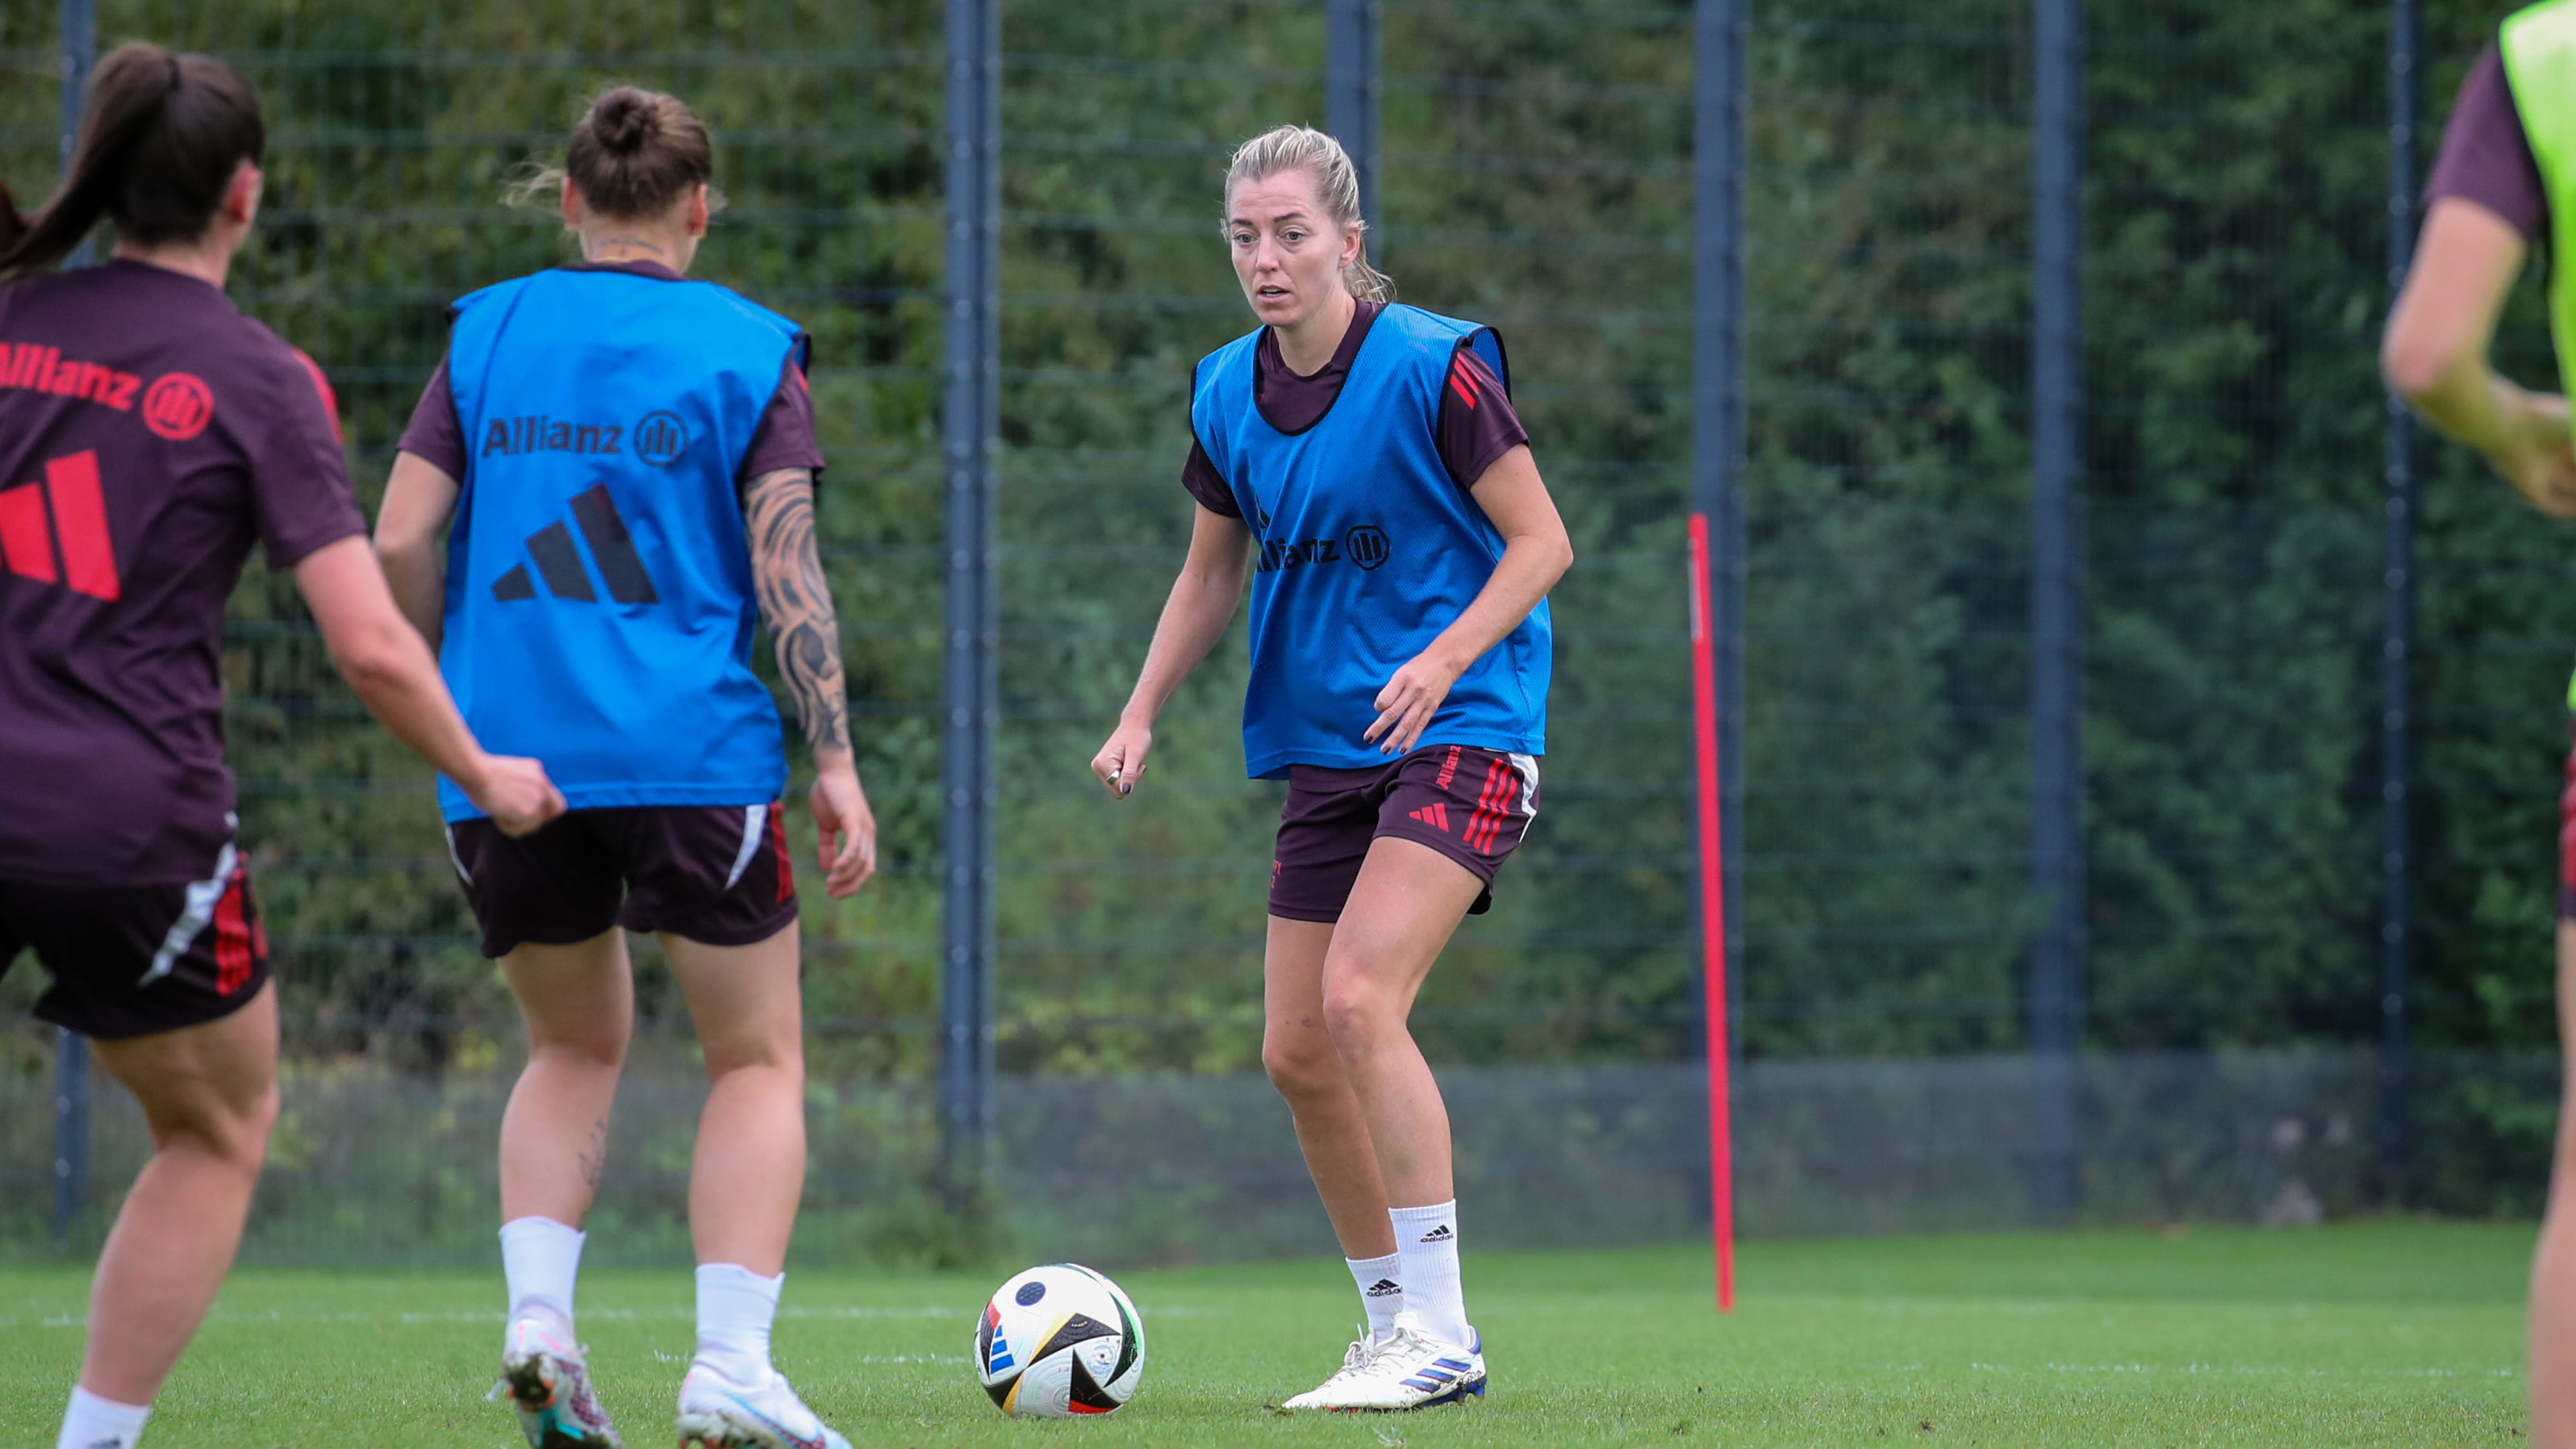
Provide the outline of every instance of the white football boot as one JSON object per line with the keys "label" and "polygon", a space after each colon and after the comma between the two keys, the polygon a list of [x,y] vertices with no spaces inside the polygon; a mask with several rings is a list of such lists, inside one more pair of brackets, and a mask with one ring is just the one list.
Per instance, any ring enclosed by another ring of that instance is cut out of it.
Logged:
{"label": "white football boot", "polygon": [[681,1387],[677,1420],[679,1449],[852,1449],[848,1440],[824,1424],[796,1395],[784,1375],[771,1370],[765,1383],[754,1387],[737,1383],[702,1360],[691,1364]]}
{"label": "white football boot", "polygon": [[1334,1402],[1318,1406],[1346,1412],[1404,1411],[1460,1402],[1486,1393],[1486,1368],[1481,1355],[1481,1338],[1470,1329],[1470,1343],[1463,1346],[1442,1341],[1425,1330],[1416,1314],[1399,1313],[1387,1336],[1376,1344],[1368,1366],[1337,1391]]}
{"label": "white football boot", "polygon": [[1281,1407],[1288,1410],[1330,1409],[1337,1406],[1338,1395],[1358,1377],[1366,1373],[1375,1357],[1377,1341],[1363,1324],[1361,1337],[1349,1344],[1341,1367],[1318,1387],[1285,1400]]}
{"label": "white football boot", "polygon": [[523,1432],[531,1449],[621,1449],[619,1438],[591,1386],[582,1351],[540,1318],[518,1318],[506,1327],[501,1386],[518,1412]]}

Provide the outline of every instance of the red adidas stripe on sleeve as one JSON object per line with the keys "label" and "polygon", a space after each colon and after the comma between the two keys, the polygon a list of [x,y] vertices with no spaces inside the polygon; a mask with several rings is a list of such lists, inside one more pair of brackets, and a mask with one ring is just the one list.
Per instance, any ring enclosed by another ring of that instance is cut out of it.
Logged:
{"label": "red adidas stripe on sleeve", "polygon": [[336,394],[325,373],[311,357],[300,349],[290,349],[305,369],[313,382],[328,415],[336,441],[344,441]]}

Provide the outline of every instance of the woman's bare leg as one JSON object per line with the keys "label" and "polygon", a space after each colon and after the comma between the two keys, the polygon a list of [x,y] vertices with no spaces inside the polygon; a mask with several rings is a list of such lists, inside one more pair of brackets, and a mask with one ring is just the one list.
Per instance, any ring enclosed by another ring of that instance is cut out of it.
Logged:
{"label": "woman's bare leg", "polygon": [[1325,1020],[1324,969],[1336,930],[1333,924],[1269,917],[1264,967],[1265,1017],[1262,1059],[1266,1072],[1291,1109],[1301,1150],[1345,1258],[1356,1260],[1377,1259],[1396,1252],[1386,1196],[1368,1126]]}
{"label": "woman's bare leg", "polygon": [[1484,885],[1475,875],[1437,851],[1410,840],[1382,836],[1374,841],[1332,939],[1323,975],[1324,1019],[1368,1127],[1387,1200],[1395,1208],[1438,1203],[1453,1199],[1449,1121],[1436,1083],[1406,1022],[1425,977]]}
{"label": "woman's bare leg", "polygon": [[667,935],[662,938],[696,1025],[711,1083],[693,1152],[689,1218],[699,1263],[735,1264],[765,1278],[781,1274],[800,1199],[806,1163],[798,929],[792,924],[759,943],[735,947],[710,946]]}
{"label": "woman's bare leg", "polygon": [[603,1172],[611,1111],[634,1016],[631,968],[623,932],[614,929],[573,945],[522,944],[502,959],[501,966],[527,1023],[530,1057],[513,1090],[503,1118],[500,1145],[501,1208],[504,1222],[539,1216],[579,1229],[592,1205]]}
{"label": "woman's bare leg", "polygon": [[120,1210],[96,1270],[80,1385],[94,1395],[123,1404],[150,1405],[210,1306],[236,1253],[277,1111],[278,1021],[274,988],[266,985],[251,1003],[212,1023],[144,1037],[93,1043],[101,1064],[135,1094],[156,1146]]}
{"label": "woman's bare leg", "polygon": [[[2566,1074],[2548,1202],[2532,1274],[2529,1352],[2533,1441],[2537,1449],[2576,1449],[2576,1070]],[[2557,994],[2563,1048],[2576,1053],[2576,923],[2561,922],[2556,930]]]}

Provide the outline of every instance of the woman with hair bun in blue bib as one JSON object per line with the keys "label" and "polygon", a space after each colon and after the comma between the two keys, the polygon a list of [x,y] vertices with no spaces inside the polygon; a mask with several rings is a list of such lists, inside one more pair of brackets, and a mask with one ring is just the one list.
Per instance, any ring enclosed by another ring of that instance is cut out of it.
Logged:
{"label": "woman with hair bun in blue bib", "polygon": [[1307,127],[1279,127],[1236,151],[1225,184],[1224,229],[1239,281],[1261,327],[1204,358],[1195,369],[1185,485],[1196,501],[1191,544],[1130,699],[1092,770],[1119,800],[1142,780],[1159,710],[1225,631],[1251,571],[1251,677],[1243,720],[1248,773],[1289,782],[1273,863],[1265,963],[1264,1067],[1292,1109],[1300,1145],[1367,1311],[1367,1326],[1325,1384],[1284,1401],[1289,1409],[1404,1411],[1483,1394],[1487,1370],[1462,1301],[1448,1115],[1406,1019],[1431,968],[1464,916],[1488,909],[1494,875],[1536,815],[1552,652],[1547,593],[1572,563],[1571,546],[1509,398],[1507,356],[1494,330],[1393,302],[1390,282],[1368,265],[1354,170],[1338,142]]}
{"label": "woman with hair bun in blue bib", "polygon": [[619,1440],[592,1386],[572,1317],[576,1274],[634,1008],[625,930],[657,933],[694,1019],[711,1083],[693,1153],[688,1212],[697,1261],[697,1345],[680,1390],[677,1424],[682,1449],[848,1449],[772,1367],[770,1343],[805,1166],[798,905],[779,801],[788,776],[777,707],[750,665],[758,625],[774,634],[781,677],[800,711],[818,777],[810,795],[829,896],[850,896],[874,870],[875,826],[854,768],[837,619],[815,544],[813,482],[820,469],[801,328],[723,287],[685,278],[712,211],[712,141],[702,121],[675,97],[622,86],[597,98],[573,133],[562,172],[543,173],[584,260],[479,290],[456,304],[449,350],[405,432],[376,533],[386,572],[474,727],[549,763],[570,811],[525,840],[503,838],[455,788],[440,784],[448,847],[476,920],[528,1023],[530,1057],[503,1118],[500,1149],[501,1240],[509,1300],[501,1374],[532,1449],[614,1449]]}

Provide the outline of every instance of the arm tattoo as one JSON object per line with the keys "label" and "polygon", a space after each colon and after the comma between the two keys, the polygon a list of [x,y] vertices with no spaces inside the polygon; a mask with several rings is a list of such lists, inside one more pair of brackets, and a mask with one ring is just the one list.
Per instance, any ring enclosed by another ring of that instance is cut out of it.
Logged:
{"label": "arm tattoo", "polygon": [[816,751],[850,749],[846,687],[837,617],[817,547],[811,475],[801,468],[769,472],[753,482],[746,497],[746,519],[760,609],[776,640],[777,662],[802,721],[808,742]]}

